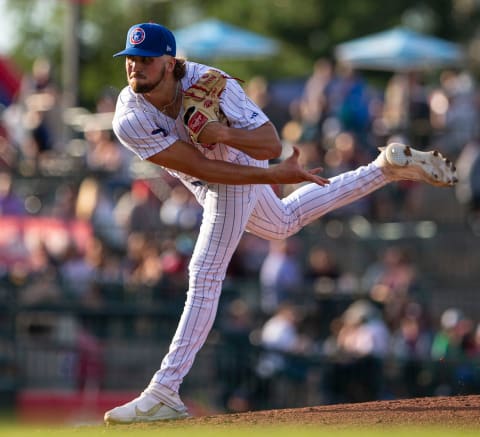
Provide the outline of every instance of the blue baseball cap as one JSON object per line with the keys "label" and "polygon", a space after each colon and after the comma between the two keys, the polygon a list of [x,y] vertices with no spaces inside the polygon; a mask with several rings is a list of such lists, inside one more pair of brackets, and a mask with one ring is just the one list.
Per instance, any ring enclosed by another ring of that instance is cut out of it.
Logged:
{"label": "blue baseball cap", "polygon": [[163,55],[168,55],[175,56],[176,52],[176,43],[175,38],[172,32],[164,26],[154,23],[142,23],[131,26],[127,34],[126,42],[126,46],[124,50],[113,55],[114,57],[119,56],[138,56],[159,57]]}

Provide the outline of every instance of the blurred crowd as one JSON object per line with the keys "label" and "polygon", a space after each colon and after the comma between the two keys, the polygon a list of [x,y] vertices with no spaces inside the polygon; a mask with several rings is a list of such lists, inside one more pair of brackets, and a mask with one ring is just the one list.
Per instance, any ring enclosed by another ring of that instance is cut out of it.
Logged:
{"label": "blurred crowd", "polygon": [[[397,244],[389,246],[368,266],[354,291],[344,284],[352,284],[351,274],[343,270],[334,253],[316,245],[310,250],[305,266],[301,267],[294,252],[283,249],[283,260],[275,264],[285,266],[290,275],[286,281],[276,268],[269,271],[276,277],[276,303],[271,300],[272,277],[262,277],[261,286],[267,297],[260,318],[241,296],[231,300],[225,306],[219,327],[222,343],[236,349],[235,365],[220,363],[220,376],[225,385],[222,395],[222,406],[230,411],[272,407],[300,406],[305,403],[305,392],[312,389],[322,403],[360,402],[383,399],[441,396],[478,393],[480,389],[480,321],[456,307],[445,308],[438,319],[432,315],[430,289],[415,265],[414,258],[409,248]],[[253,345],[261,351],[253,361],[246,359],[248,348]],[[278,246],[267,255],[262,267],[273,262],[272,258],[278,258]]]}
{"label": "blurred crowd", "polygon": [[[28,306],[69,302],[95,308],[114,302],[131,302],[153,306],[182,305],[187,285],[187,267],[202,212],[190,193],[179,183],[154,166],[136,159],[114,137],[110,124],[117,92],[110,88],[100,95],[93,113],[79,107],[62,111],[61,94],[48,59],[38,59],[23,81],[21,91],[14,102],[2,110],[0,132],[0,298]],[[421,273],[417,270],[412,249],[395,243],[379,252],[360,275],[343,267],[335,251],[320,244],[305,244],[300,235],[281,242],[268,243],[245,234],[230,266],[225,288],[252,281],[258,284],[258,295],[227,298],[219,315],[217,330],[236,360],[236,366],[219,366],[218,372],[227,372],[221,402],[225,409],[238,412],[252,407],[252,400],[271,394],[271,382],[280,374],[295,382],[308,380],[311,360],[324,360],[323,378],[317,382],[326,402],[357,401],[399,395],[445,394],[480,389],[480,380],[467,360],[480,358],[480,326],[457,308],[446,309],[440,320],[432,320]],[[435,147],[455,161],[461,178],[454,196],[465,209],[467,221],[475,232],[480,233],[480,139],[477,127],[480,107],[476,85],[468,71],[442,71],[433,86],[422,73],[394,74],[383,89],[372,86],[356,71],[320,58],[305,82],[303,94],[282,106],[263,77],[255,77],[245,85],[247,91],[278,127],[287,154],[293,144],[300,146],[302,163],[310,167],[323,166],[328,177],[369,162],[377,155],[377,147],[395,138],[422,149]],[[388,188],[331,214],[342,219],[359,215],[373,222],[413,219],[424,194],[416,183],[404,182]],[[383,382],[400,362],[405,384],[388,393]],[[446,363],[458,363],[447,376],[424,365]],[[241,357],[254,346],[262,350],[254,364]],[[245,375],[256,378],[257,387],[245,387]],[[278,187],[279,194],[286,194],[295,187]],[[95,349],[89,341],[87,350]]]}
{"label": "blurred crowd", "polygon": [[[246,85],[250,94],[278,126],[285,144],[295,144],[301,147],[302,158],[307,165],[325,167],[325,175],[334,175],[366,163],[377,155],[377,148],[393,140],[407,143],[418,149],[436,148],[456,163],[460,176],[460,182],[456,191],[457,200],[468,210],[469,220],[474,224],[478,218],[479,176],[478,167],[480,163],[478,122],[479,112],[479,94],[474,78],[468,71],[456,70],[446,70],[434,73],[422,72],[404,72],[383,76],[384,85],[378,86],[347,65],[336,65],[329,60],[321,58],[317,61],[305,83],[303,95],[291,101],[286,110],[281,111],[282,94],[262,77],[255,77]],[[382,220],[410,218],[418,207],[418,184],[402,183],[383,191],[385,196],[373,196],[354,208],[374,219]]]}

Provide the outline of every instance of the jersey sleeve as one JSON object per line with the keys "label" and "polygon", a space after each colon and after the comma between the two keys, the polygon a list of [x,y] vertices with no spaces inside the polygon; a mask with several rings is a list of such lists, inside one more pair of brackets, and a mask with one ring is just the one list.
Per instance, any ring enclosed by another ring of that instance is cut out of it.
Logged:
{"label": "jersey sleeve", "polygon": [[169,126],[159,127],[154,119],[154,115],[147,112],[141,111],[128,110],[115,115],[112,126],[115,134],[121,143],[128,149],[137,155],[140,159],[144,160],[166,149],[179,139],[176,136],[171,134],[173,126]]}
{"label": "jersey sleeve", "polygon": [[242,128],[250,130],[257,128],[269,121],[268,117],[264,113],[247,95],[235,78],[228,78],[225,89],[220,97],[220,106],[229,121],[231,126],[235,128]]}

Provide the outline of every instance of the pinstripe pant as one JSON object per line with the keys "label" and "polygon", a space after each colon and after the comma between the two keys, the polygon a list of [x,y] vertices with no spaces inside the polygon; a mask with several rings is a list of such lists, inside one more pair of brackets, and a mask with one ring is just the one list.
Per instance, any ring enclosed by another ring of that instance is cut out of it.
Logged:
{"label": "pinstripe pant", "polygon": [[315,184],[308,184],[296,190],[284,199],[279,199],[269,185],[211,185],[207,188],[194,191],[204,209],[203,220],[189,266],[189,288],[183,313],[168,352],[162,362],[161,367],[153,376],[151,384],[159,384],[177,392],[183,379],[190,369],[197,353],[203,345],[212,327],[215,318],[222,286],[230,260],[245,230],[265,239],[284,239],[298,232],[301,228],[329,212],[354,201],[385,185],[388,181],[380,170],[373,163],[345,173],[330,179],[329,186],[321,187]]}

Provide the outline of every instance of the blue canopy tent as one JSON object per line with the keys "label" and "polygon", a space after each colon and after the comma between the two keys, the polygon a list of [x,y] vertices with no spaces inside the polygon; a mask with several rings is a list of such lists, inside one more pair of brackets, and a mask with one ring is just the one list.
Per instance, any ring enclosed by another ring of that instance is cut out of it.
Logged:
{"label": "blue canopy tent", "polygon": [[241,28],[237,27],[215,19],[209,19],[204,21],[198,22],[190,26],[173,31],[177,42],[177,52],[181,55],[196,59],[244,59],[269,56],[273,55],[278,52],[279,48],[278,44],[275,40]]}
{"label": "blue canopy tent", "polygon": [[412,126],[421,126],[414,120],[410,103],[414,95],[412,82],[418,74],[448,68],[460,68],[464,66],[465,58],[462,48],[457,44],[435,37],[423,34],[401,27],[397,27],[392,29],[370,35],[342,43],[335,47],[335,56],[337,61],[347,65],[356,70],[376,70],[395,73],[401,77],[399,83],[403,83],[403,97],[404,111],[402,124],[398,126],[405,135],[412,135]]}
{"label": "blue canopy tent", "polygon": [[342,43],[335,48],[335,56],[338,61],[346,63],[357,69],[379,70],[401,72],[422,71],[447,67],[461,66],[464,60],[464,55],[460,45],[438,38],[418,33],[408,29],[399,27]]}

